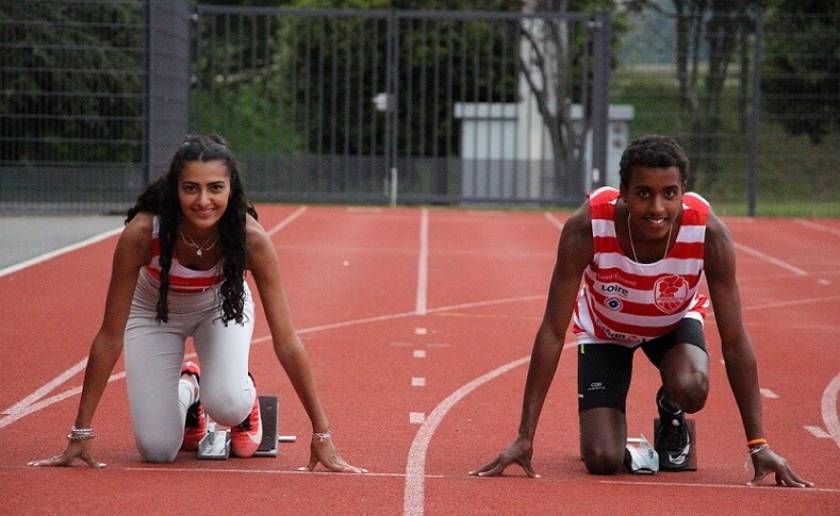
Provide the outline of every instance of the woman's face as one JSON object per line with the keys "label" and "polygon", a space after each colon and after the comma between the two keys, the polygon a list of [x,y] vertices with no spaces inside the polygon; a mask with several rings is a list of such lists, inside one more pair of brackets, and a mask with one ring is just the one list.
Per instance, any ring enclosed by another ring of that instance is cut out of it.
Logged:
{"label": "woman's face", "polygon": [[186,164],[181,173],[178,185],[178,195],[185,224],[191,229],[194,235],[211,232],[226,211],[231,192],[228,168],[223,160],[215,160],[205,162],[193,161]]}
{"label": "woman's face", "polygon": [[636,166],[632,171],[626,190],[621,192],[622,198],[627,204],[630,211],[634,232],[640,239],[653,240],[658,240],[666,237],[669,229],[681,212],[684,191],[679,169],[675,166],[663,168]]}

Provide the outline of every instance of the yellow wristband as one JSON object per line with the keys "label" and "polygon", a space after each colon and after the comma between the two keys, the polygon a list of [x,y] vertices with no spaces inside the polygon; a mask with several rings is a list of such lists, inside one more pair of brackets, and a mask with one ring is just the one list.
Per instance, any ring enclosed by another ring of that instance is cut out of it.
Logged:
{"label": "yellow wristband", "polygon": [[747,442],[747,446],[750,447],[757,445],[765,445],[767,444],[767,440],[763,438],[758,438],[750,440]]}

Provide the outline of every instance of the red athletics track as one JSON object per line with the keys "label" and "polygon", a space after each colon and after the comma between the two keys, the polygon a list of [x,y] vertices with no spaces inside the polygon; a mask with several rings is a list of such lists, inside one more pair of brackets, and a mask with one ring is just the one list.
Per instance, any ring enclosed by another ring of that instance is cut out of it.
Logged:
{"label": "red athletics track", "polygon": [[[362,476],[295,472],[308,458],[308,421],[271,349],[261,311],[257,321],[251,364],[261,390],[281,396],[281,431],[298,435],[300,441],[282,448],[280,458],[200,462],[185,452],[171,465],[142,464],[134,447],[120,362],[95,419],[97,458],[109,464],[105,470],[26,468],[25,462],[58,452],[77,405],[82,361],[101,316],[114,237],[0,278],[4,323],[0,331],[3,377],[0,383],[0,496],[4,514],[115,513],[173,514],[235,511],[247,514],[613,514],[617,513],[836,514],[840,505],[840,428],[837,401],[840,379],[838,303],[840,299],[840,220],[726,219],[736,240],[744,313],[759,359],[768,440],[816,488],[804,490],[746,486],[744,436],[725,374],[713,318],[708,320],[712,391],[706,408],[697,416],[699,471],[640,476],[588,476],[578,458],[574,346],[567,347],[544,410],[536,442],[534,466],[544,478],[530,481],[515,467],[503,479],[476,479],[465,473],[493,457],[514,435],[518,422],[526,361],[542,311],[563,213],[325,207],[260,206],[261,222],[274,234],[296,325],[310,354],[339,448],[348,460],[373,472]],[[656,374],[640,353],[627,406],[630,434],[651,436]]]}

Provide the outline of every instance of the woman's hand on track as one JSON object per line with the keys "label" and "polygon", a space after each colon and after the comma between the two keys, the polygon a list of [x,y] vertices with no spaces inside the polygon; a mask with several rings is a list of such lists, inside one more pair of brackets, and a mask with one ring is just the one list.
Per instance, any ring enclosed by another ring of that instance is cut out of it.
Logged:
{"label": "woman's hand on track", "polygon": [[541,476],[535,472],[531,464],[532,452],[533,454],[532,444],[527,438],[519,437],[509,445],[491,462],[479,468],[469,472],[470,475],[482,477],[487,476],[497,476],[502,475],[505,469],[510,465],[515,463],[521,466],[529,478],[541,478]]}
{"label": "woman's hand on track", "polygon": [[351,465],[344,460],[338,452],[331,437],[323,439],[313,438],[311,442],[309,463],[305,466],[298,468],[298,471],[313,471],[319,462],[325,466],[328,470],[335,472],[360,473],[368,473],[367,469]]}
{"label": "woman's hand on track", "polygon": [[776,484],[788,487],[813,487],[812,483],[799,477],[788,465],[787,461],[782,457],[774,453],[769,447],[751,455],[755,473],[754,477],[747,485],[760,485],[763,478],[772,472],[775,473]]}
{"label": "woman's hand on track", "polygon": [[93,468],[103,468],[107,464],[99,462],[93,458],[90,452],[87,440],[68,440],[68,444],[63,452],[46,459],[31,461],[26,465],[36,467],[47,466],[71,466],[78,458],[89,466]]}

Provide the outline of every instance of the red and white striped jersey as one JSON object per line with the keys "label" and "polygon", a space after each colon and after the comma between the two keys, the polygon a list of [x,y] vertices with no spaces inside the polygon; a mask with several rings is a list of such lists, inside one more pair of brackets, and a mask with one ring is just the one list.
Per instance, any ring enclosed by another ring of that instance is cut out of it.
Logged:
{"label": "red and white striped jersey", "polygon": [[623,253],[615,229],[614,217],[619,191],[610,187],[603,187],[591,193],[589,198],[593,239],[593,260],[585,270],[573,317],[573,329],[579,344],[598,343],[614,343],[632,347],[672,331],[684,317],[694,318],[702,324],[708,302],[704,296],[697,293],[703,270],[706,221],[709,210],[709,203],[696,193],[686,193],[683,198],[681,223],[675,243],[663,259],[653,263],[637,263]]}
{"label": "red and white striped jersey", "polygon": [[[223,281],[223,272],[220,260],[211,270],[193,270],[184,266],[173,256],[169,273],[170,291],[180,293],[191,293],[203,291]],[[158,282],[160,281],[161,269],[160,264],[159,217],[155,215],[153,219],[152,242],[152,257],[150,262],[144,269]]]}

